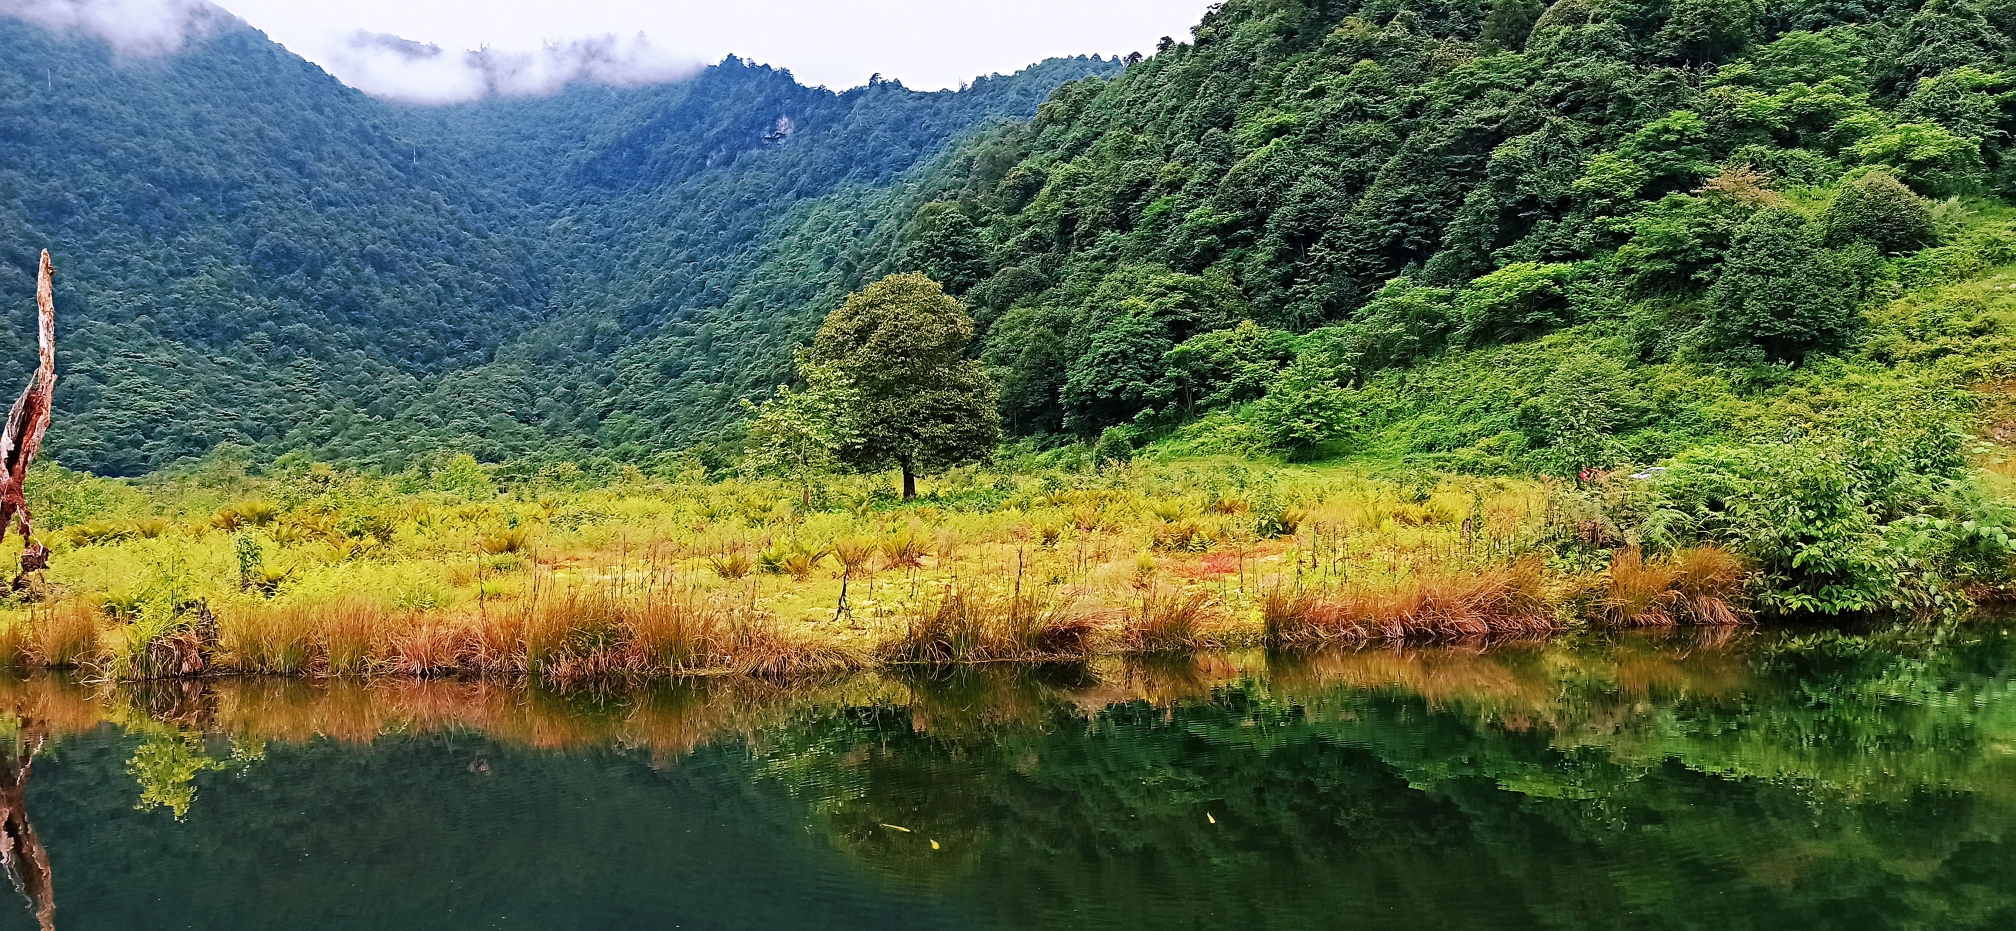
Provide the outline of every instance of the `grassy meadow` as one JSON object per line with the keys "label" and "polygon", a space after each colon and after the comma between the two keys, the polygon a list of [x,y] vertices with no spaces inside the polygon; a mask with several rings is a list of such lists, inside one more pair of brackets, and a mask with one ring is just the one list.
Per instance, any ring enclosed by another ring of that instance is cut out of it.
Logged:
{"label": "grassy meadow", "polygon": [[36,478],[54,558],[39,591],[8,608],[1,647],[12,661],[126,679],[214,672],[427,675],[477,673],[569,678],[731,672],[782,675],[884,664],[1079,659],[1098,653],[1156,653],[1238,646],[1543,633],[1580,625],[1733,621],[1742,603],[1743,568],[1721,549],[1696,547],[1649,559],[1616,540],[1600,499],[1628,491],[1628,477],[1581,489],[1566,481],[1454,476],[1376,477],[1346,466],[1276,466],[1221,458],[1127,463],[1068,473],[1051,464],[956,471],[926,482],[917,500],[896,500],[888,476],[833,477],[807,489],[761,478],[650,477],[632,467],[598,478],[566,465],[499,485],[471,458],[390,478],[309,466],[259,478],[228,462],[134,484],[44,468]]}

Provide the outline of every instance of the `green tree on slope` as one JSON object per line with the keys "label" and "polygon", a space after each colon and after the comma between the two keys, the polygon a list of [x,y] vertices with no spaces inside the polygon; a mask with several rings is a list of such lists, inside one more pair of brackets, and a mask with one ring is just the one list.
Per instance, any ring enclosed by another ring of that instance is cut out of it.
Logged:
{"label": "green tree on slope", "polygon": [[1769,207],[1756,213],[1736,231],[1720,277],[1710,291],[1700,336],[1707,349],[1732,358],[1758,357],[1772,361],[1800,362],[1810,354],[1833,352],[1846,345],[1860,322],[1856,307],[1859,284],[1839,255],[1823,247],[1817,230],[1797,212],[1785,207]]}
{"label": "green tree on slope", "polygon": [[839,405],[851,426],[835,451],[841,460],[860,469],[900,468],[905,499],[915,497],[915,475],[987,457],[1001,439],[997,389],[979,363],[964,354],[974,335],[973,319],[959,302],[945,294],[940,284],[921,274],[893,274],[854,294],[826,318],[799,368],[814,387],[829,379],[852,386]]}

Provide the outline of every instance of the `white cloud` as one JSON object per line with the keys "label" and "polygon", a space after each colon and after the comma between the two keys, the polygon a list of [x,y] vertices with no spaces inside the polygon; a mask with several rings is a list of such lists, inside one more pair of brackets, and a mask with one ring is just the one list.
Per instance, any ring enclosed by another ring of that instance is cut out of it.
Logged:
{"label": "white cloud", "polygon": [[476,99],[489,95],[543,95],[580,80],[623,87],[676,80],[698,71],[699,62],[656,49],[641,33],[628,39],[612,35],[545,44],[534,52],[485,49],[450,53],[439,46],[360,30],[321,50],[316,59],[350,85],[373,95],[422,103],[450,103]]}
{"label": "white cloud", "polygon": [[77,31],[103,39],[122,52],[149,54],[170,51],[180,47],[187,37],[229,15],[201,0],[0,0],[0,15],[17,17],[56,31]]}
{"label": "white cloud", "polygon": [[1016,0],[1007,4],[930,0],[569,0],[563,5],[547,0],[214,0],[231,12],[201,0],[0,0],[0,14],[103,37],[127,54],[172,51],[196,31],[239,17],[350,85],[381,96],[428,102],[464,101],[488,94],[547,93],[572,80],[632,84],[674,79],[728,54],[789,69],[803,82],[839,88],[860,85],[872,72],[922,90],[952,87],[981,74],[1011,72],[1048,56],[1151,51],[1160,35],[1185,37],[1211,0]]}
{"label": "white cloud", "polygon": [[917,89],[956,87],[978,75],[1012,72],[1044,58],[1061,55],[1150,53],[1162,35],[1185,39],[1213,0],[759,0],[455,0],[213,0],[344,80],[352,79],[331,57],[359,30],[405,37],[446,49],[536,49],[545,43],[581,36],[648,34],[655,47],[688,59],[713,63],[728,54],[788,69],[802,82],[840,88],[861,85],[874,72]]}

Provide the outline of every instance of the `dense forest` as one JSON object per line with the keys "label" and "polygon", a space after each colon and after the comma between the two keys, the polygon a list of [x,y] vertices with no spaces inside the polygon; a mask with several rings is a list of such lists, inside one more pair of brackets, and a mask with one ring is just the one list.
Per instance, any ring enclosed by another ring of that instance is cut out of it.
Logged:
{"label": "dense forest", "polygon": [[[634,460],[708,439],[789,374],[789,352],[846,293],[889,271],[925,271],[973,308],[1011,435],[1065,438],[1130,424],[1137,437],[1261,396],[1283,370],[1301,391],[1383,384],[1411,364],[1598,321],[1588,340],[1629,345],[1584,362],[1608,373],[1674,359],[1781,368],[1851,346],[1885,258],[1935,244],[1956,216],[1933,216],[1935,199],[1999,197],[2005,187],[2007,10],[1961,3],[1857,6],[1505,1],[1494,3],[1232,2],[1145,61],[1059,60],[933,95],[878,81],[839,95],[732,58],[686,82],[640,89],[575,87],[553,97],[421,109],[367,99],[245,28],[223,27],[167,58],[128,60],[92,40],[17,28],[4,39],[6,300],[24,301],[34,244],[57,246],[71,350],[53,446],[61,461],[103,473],[136,474],[230,443],[395,469],[436,448],[564,458],[598,450]],[[1562,445],[1531,417],[1478,420],[1413,445],[1513,465]],[[1283,449],[1313,451],[1355,412],[1302,406],[1261,425]],[[1668,451],[1656,437],[1547,464],[1577,468]],[[1655,404],[1614,412],[1598,432],[1622,436],[1671,418]],[[1750,278],[1793,275],[1761,291]],[[1732,242],[1751,263],[1722,262]]]}
{"label": "dense forest", "polygon": [[[1120,68],[1117,60],[1057,59],[953,92],[919,93],[886,81],[840,93],[800,85],[786,72],[731,58],[685,82],[638,88],[577,86],[548,98],[508,98],[449,108],[410,107],[365,97],[236,21],[223,20],[175,53],[150,58],[119,52],[99,40],[19,24],[0,37],[0,192],[0,302],[29,308],[37,250],[51,247],[59,267],[65,367],[51,449],[61,462],[103,474],[139,474],[231,444],[397,470],[422,451],[464,447],[493,460],[539,448],[552,454],[642,441],[629,455],[692,439],[733,412],[732,391],[773,381],[806,307],[844,295],[899,222],[907,179],[941,156],[948,143],[996,119],[1028,117],[1059,83]],[[28,313],[9,318],[0,351],[25,360],[33,350]],[[834,253],[832,268],[800,268],[807,242]]]}
{"label": "dense forest", "polygon": [[[2006,169],[2008,39],[1995,25],[2004,14],[1958,2],[1880,6],[1663,2],[1493,3],[1227,3],[1204,20],[1194,45],[1174,45],[1115,80],[1064,87],[1031,123],[989,141],[1009,154],[976,162],[955,194],[917,214],[934,231],[916,260],[994,322],[986,356],[1003,373],[1005,416],[1020,432],[1093,434],[1116,423],[1170,421],[1257,397],[1292,358],[1352,388],[1447,351],[1514,343],[1587,322],[1586,342],[1623,339],[1629,346],[1600,360],[1610,365],[1686,360],[1746,367],[1794,365],[1853,345],[1884,259],[1934,244],[1942,232],[1928,198],[2000,198],[2012,181]],[[1622,413],[1606,432],[1625,432],[1659,418],[1652,409]],[[1501,454],[1554,445],[1529,435]],[[1571,465],[1609,465],[1598,452]]]}

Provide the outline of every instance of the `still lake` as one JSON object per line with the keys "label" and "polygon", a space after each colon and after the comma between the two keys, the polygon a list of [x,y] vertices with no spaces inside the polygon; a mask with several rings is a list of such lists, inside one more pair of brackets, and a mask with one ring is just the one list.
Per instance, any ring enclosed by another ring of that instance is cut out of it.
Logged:
{"label": "still lake", "polygon": [[1993,621],[1843,634],[1777,630],[1565,638],[1551,642],[1106,661],[1066,669],[993,667],[780,685],[726,680],[637,688],[528,689],[505,683],[233,680],[104,688],[56,677],[1,679],[0,794],[12,902],[0,903],[0,931],[8,929],[730,929],[1947,929],[2016,927],[2016,635]]}

